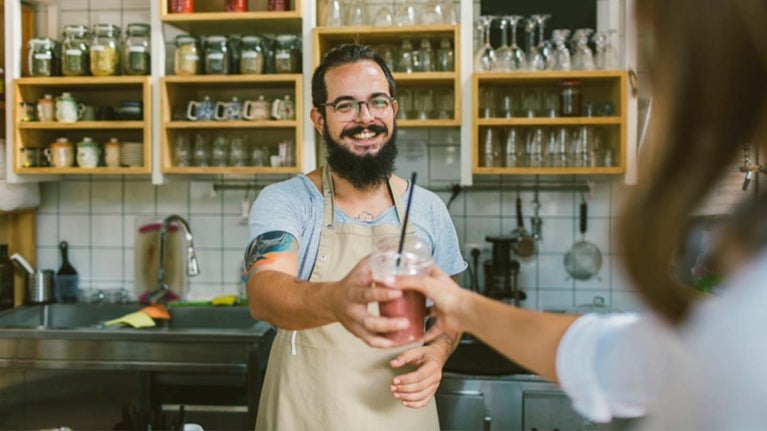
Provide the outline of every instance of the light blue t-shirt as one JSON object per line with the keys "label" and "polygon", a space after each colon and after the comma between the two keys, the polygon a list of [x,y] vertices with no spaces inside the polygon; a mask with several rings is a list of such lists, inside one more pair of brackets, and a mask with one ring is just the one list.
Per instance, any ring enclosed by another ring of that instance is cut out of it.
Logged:
{"label": "light blue t-shirt", "polygon": [[[261,234],[272,231],[282,231],[290,233],[297,239],[299,250],[299,278],[309,280],[318,252],[324,206],[323,195],[306,175],[301,174],[288,180],[272,184],[264,188],[252,206],[249,219],[250,242]],[[413,196],[409,219],[419,238],[429,244],[436,265],[447,274],[455,275],[465,270],[467,264],[462,257],[455,228],[443,201],[432,192],[416,185]],[[353,219],[335,207],[335,223],[356,223],[362,225],[386,224],[401,225],[394,206],[392,206],[372,221],[368,222]]]}

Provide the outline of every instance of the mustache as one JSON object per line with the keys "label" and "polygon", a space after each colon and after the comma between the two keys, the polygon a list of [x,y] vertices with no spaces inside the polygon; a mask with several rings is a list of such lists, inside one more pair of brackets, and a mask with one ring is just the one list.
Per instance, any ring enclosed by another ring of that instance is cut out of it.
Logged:
{"label": "mustache", "polygon": [[340,135],[342,137],[352,137],[357,134],[366,131],[366,130],[377,134],[380,133],[384,133],[388,134],[388,129],[385,125],[372,124],[365,126],[359,125],[343,130]]}

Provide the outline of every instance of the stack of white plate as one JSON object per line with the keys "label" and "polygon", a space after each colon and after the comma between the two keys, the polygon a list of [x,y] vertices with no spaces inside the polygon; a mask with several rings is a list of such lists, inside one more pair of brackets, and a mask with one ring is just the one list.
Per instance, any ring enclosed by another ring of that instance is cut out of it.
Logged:
{"label": "stack of white plate", "polygon": [[120,156],[120,164],[126,166],[143,166],[143,143],[137,142],[123,142],[122,144]]}

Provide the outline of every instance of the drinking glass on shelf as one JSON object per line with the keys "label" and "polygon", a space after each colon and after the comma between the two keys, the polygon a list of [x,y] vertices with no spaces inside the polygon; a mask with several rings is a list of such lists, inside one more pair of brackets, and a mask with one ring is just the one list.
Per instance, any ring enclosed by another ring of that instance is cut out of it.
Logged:
{"label": "drinking glass on shelf", "polygon": [[409,73],[413,73],[414,69],[413,54],[413,48],[412,43],[409,39],[405,39],[402,43],[399,52],[396,71],[399,72]]}
{"label": "drinking glass on shelf", "polygon": [[416,115],[419,120],[423,120],[431,118],[434,110],[433,93],[433,89],[423,89],[421,90],[417,90],[414,102],[415,106]]}
{"label": "drinking glass on shelf", "polygon": [[244,137],[240,136],[235,136],[231,138],[229,156],[229,166],[245,166],[245,141]]}
{"label": "drinking glass on shelf", "polygon": [[424,37],[420,42],[419,48],[414,55],[414,70],[425,72],[430,72],[434,70],[434,52],[432,48],[430,40]]}
{"label": "drinking glass on shelf", "polygon": [[496,116],[496,91],[494,88],[486,87],[481,87],[479,93],[479,118],[492,118]]}
{"label": "drinking glass on shelf", "polygon": [[491,23],[495,17],[484,15],[479,17],[477,25],[481,27],[483,31],[483,43],[480,49],[475,55],[474,66],[474,70],[478,72],[488,71],[492,69],[492,67],[495,62],[495,52],[490,42],[490,37]]}
{"label": "drinking glass on shelf", "polygon": [[397,26],[414,26],[417,21],[416,15],[417,16],[415,7],[412,0],[395,0],[395,7],[394,9],[395,13],[394,17],[394,21]]}
{"label": "drinking glass on shelf", "polygon": [[397,119],[408,119],[412,118],[413,102],[413,97],[412,90],[408,89],[400,89],[398,92],[397,102],[398,100],[398,108]]}
{"label": "drinking glass on shelf", "polygon": [[394,72],[397,55],[396,53],[397,51],[396,47],[390,44],[381,44],[376,49],[379,55],[384,61],[391,71]]}
{"label": "drinking glass on shelf", "polygon": [[347,9],[344,16],[344,25],[349,26],[362,26],[367,23],[364,6],[361,0],[348,0]]}
{"label": "drinking glass on shelf", "polygon": [[536,49],[542,59],[543,65],[542,69],[536,69],[539,70],[549,70],[553,69],[553,60],[552,49],[549,41],[545,40],[545,24],[552,16],[548,14],[537,14],[530,16],[536,23],[538,30],[538,43]]}
{"label": "drinking glass on shelf", "polygon": [[436,59],[435,70],[440,71],[452,71],[455,69],[454,60],[454,51],[451,43],[448,38],[442,38],[440,41],[440,45],[437,51],[436,55]]}
{"label": "drinking glass on shelf", "polygon": [[392,13],[386,5],[381,5],[374,16],[373,20],[371,24],[374,26],[390,26],[394,25],[394,18]]}
{"label": "drinking glass on shelf", "polygon": [[585,28],[580,29],[576,29],[572,37],[575,47],[572,56],[572,66],[573,70],[594,70],[595,66],[592,51],[588,44],[590,35],[593,33],[593,29]]}
{"label": "drinking glass on shelf", "polygon": [[571,70],[571,58],[569,49],[566,44],[566,41],[570,34],[570,31],[566,29],[556,29],[552,31],[552,39],[555,45],[552,55],[554,59],[553,64],[554,70]]}
{"label": "drinking glass on shelf", "polygon": [[513,60],[511,47],[508,42],[509,38],[509,28],[511,27],[510,20],[506,17],[500,17],[499,21],[501,32],[501,44],[495,51],[495,57],[491,67],[493,71],[497,71],[506,72],[514,70],[513,67]]}
{"label": "drinking glass on shelf", "polygon": [[437,117],[440,119],[449,119],[453,118],[454,106],[454,99],[452,91],[439,91],[437,95],[438,104],[438,112]]}
{"label": "drinking glass on shelf", "polygon": [[443,20],[442,23],[449,25],[454,25],[459,23],[458,14],[456,10],[452,0],[441,0]]}
{"label": "drinking glass on shelf", "polygon": [[504,164],[507,167],[519,167],[524,166],[524,147],[521,133],[516,127],[510,127],[507,131],[504,143],[504,153],[505,157]]}
{"label": "drinking glass on shelf", "polygon": [[501,158],[499,137],[497,135],[497,130],[491,127],[486,127],[482,132],[481,150],[482,160],[482,166],[489,167],[497,167],[501,166]]}
{"label": "drinking glass on shelf", "polygon": [[613,45],[611,39],[616,30],[612,29],[608,30],[596,32],[592,38],[592,42],[594,42],[595,46],[594,61],[596,69],[605,70],[612,70],[618,68],[618,55],[617,51]]}
{"label": "drinking glass on shelf", "polygon": [[227,166],[228,156],[228,150],[229,142],[227,136],[220,135],[215,137],[211,152],[211,165],[219,167]]}
{"label": "drinking glass on shelf", "polygon": [[560,158],[560,166],[565,167],[573,165],[571,158],[570,147],[571,141],[570,137],[570,133],[566,127],[559,127],[555,132],[556,136],[557,144],[558,157]]}
{"label": "drinking glass on shelf", "polygon": [[527,70],[544,70],[546,64],[542,54],[539,50],[535,38],[536,31],[538,24],[537,20],[531,17],[524,21],[524,28],[526,36],[526,43],[527,49],[526,53],[527,61]]}
{"label": "drinking glass on shelf", "polygon": [[193,158],[194,166],[202,167],[206,167],[210,165],[210,161],[209,146],[207,140],[207,138],[203,135],[199,133],[195,135],[195,139],[193,149]]}
{"label": "drinking glass on shelf", "polygon": [[543,106],[542,115],[552,118],[557,117],[559,113],[559,105],[560,99],[559,94],[551,91],[545,91],[542,96],[543,100]]}
{"label": "drinking glass on shelf", "polygon": [[325,25],[329,27],[338,27],[343,25],[343,12],[341,2],[341,0],[326,0],[327,2],[325,9]]}
{"label": "drinking glass on shelf", "polygon": [[538,127],[531,130],[529,136],[527,145],[526,164],[530,167],[542,167],[544,160],[544,132],[542,128]]}
{"label": "drinking glass on shelf", "polygon": [[188,136],[184,135],[178,135],[175,140],[174,155],[174,162],[175,166],[182,167],[186,167],[190,166],[191,160],[191,151]]}
{"label": "drinking glass on shelf", "polygon": [[423,3],[420,13],[420,24],[425,25],[435,25],[444,23],[443,5],[440,0],[428,0],[424,5]]}

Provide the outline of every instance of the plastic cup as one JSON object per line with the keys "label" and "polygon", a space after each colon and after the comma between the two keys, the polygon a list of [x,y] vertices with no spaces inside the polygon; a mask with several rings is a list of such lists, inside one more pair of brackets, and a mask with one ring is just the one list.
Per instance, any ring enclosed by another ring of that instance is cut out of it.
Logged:
{"label": "plastic cup", "polygon": [[[401,254],[398,253],[399,247],[399,238],[392,237],[381,240],[373,254],[369,258],[369,264],[372,270],[374,281],[384,282],[390,285],[394,280],[394,276],[399,275],[417,276],[426,275],[433,262],[430,250],[424,242],[414,237],[409,237],[405,239]],[[426,314],[426,299],[421,293],[405,290],[400,298],[379,303],[379,311],[381,316],[388,317],[406,317],[410,323],[407,329],[386,333],[387,338],[399,343],[413,342],[423,337]]]}

